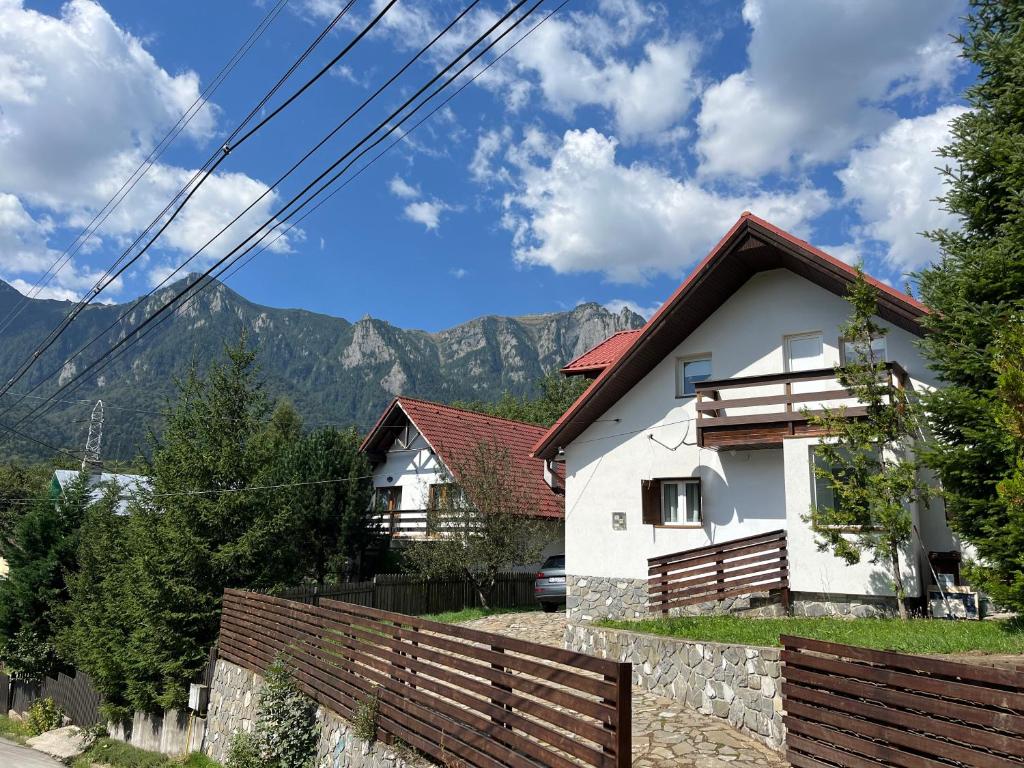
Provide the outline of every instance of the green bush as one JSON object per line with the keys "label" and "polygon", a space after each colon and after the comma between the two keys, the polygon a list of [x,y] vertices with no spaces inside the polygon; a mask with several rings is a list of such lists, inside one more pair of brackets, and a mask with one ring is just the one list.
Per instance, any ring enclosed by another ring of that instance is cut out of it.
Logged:
{"label": "green bush", "polygon": [[63,723],[64,714],[50,697],[35,699],[26,715],[26,723],[32,735],[39,735],[50,730],[60,727]]}
{"label": "green bush", "polygon": [[353,721],[354,734],[368,744],[375,743],[379,717],[379,699],[375,693],[365,701],[359,703]]}
{"label": "green bush", "polygon": [[253,733],[237,732],[232,739],[227,760],[227,768],[305,768],[312,765],[319,736],[319,728],[316,718],[316,704],[298,690],[283,660],[278,659],[268,668],[260,692]]}
{"label": "green bush", "polygon": [[226,763],[227,768],[262,768],[266,765],[261,757],[254,734],[247,732],[237,731],[232,738]]}

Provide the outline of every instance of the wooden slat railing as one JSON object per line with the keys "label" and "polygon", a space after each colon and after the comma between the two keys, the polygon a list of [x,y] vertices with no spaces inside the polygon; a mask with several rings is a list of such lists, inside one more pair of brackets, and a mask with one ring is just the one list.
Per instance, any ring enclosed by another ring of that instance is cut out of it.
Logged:
{"label": "wooden slat railing", "polygon": [[1024,671],[860,648],[796,637],[782,636],[784,669],[782,688],[788,762],[799,768],[906,766],[910,768],[943,768],[947,766],[976,766],[980,768],[1021,768],[1024,764]]}
{"label": "wooden slat railing", "polygon": [[779,530],[657,557],[649,558],[648,603],[649,612],[668,614],[672,609],[756,593],[777,591],[784,607],[789,609],[789,575],[786,531]]}
{"label": "wooden slat railing", "polygon": [[378,707],[378,737],[401,740],[443,764],[455,762],[478,767],[626,768],[631,761],[631,666],[500,635],[331,600],[312,606],[254,593],[229,590],[225,592],[219,649],[221,658],[260,673],[280,655],[286,659],[301,690],[323,706],[350,720],[374,697]]}

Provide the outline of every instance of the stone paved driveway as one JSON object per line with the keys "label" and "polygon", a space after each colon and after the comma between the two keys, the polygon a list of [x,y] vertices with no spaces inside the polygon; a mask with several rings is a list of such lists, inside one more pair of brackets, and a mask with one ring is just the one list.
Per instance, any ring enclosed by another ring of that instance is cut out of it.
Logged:
{"label": "stone paved driveway", "polygon": [[[778,754],[716,719],[685,708],[677,702],[634,687],[633,700],[633,768],[782,768],[788,765]],[[566,616],[561,613],[528,612],[497,615],[468,622],[467,626],[562,648]]]}

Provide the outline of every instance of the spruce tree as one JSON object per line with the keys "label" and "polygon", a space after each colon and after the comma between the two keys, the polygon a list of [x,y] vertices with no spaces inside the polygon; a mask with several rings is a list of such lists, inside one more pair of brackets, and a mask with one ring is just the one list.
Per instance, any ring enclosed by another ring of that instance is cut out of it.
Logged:
{"label": "spruce tree", "polygon": [[1002,0],[972,0],[965,33],[960,40],[965,58],[978,69],[978,80],[964,93],[971,110],[951,121],[952,141],[938,153],[949,162],[944,171],[949,188],[940,202],[959,219],[959,227],[928,233],[941,248],[941,261],[919,274],[921,296],[932,311],[925,321],[930,331],[922,346],[944,386],[926,401],[935,440],[925,458],[942,480],[947,512],[955,529],[974,547],[981,560],[979,585],[1024,610],[1024,594],[1011,588],[1022,580],[1021,540],[1005,498],[999,494],[999,484],[1012,475],[1016,464],[1014,443],[1000,417],[994,338],[1024,301],[1024,117],[1024,4]]}

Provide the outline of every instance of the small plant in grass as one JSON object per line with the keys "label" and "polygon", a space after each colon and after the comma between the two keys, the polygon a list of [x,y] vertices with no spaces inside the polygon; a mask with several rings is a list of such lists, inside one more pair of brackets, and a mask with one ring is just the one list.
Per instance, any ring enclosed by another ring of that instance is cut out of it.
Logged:
{"label": "small plant in grass", "polygon": [[5,738],[22,744],[30,734],[27,726],[23,721],[12,719],[4,715],[0,715],[0,737]]}
{"label": "small plant in grass", "polygon": [[368,744],[375,743],[379,717],[379,698],[375,693],[359,704],[353,719],[353,728],[356,736]]}
{"label": "small plant in grass", "polygon": [[264,763],[254,734],[250,732],[238,731],[232,736],[230,744],[226,764],[227,768],[264,768]]}
{"label": "small plant in grass", "polygon": [[26,717],[26,724],[32,735],[38,735],[62,726],[64,715],[51,697],[46,697],[35,700],[30,707]]}

